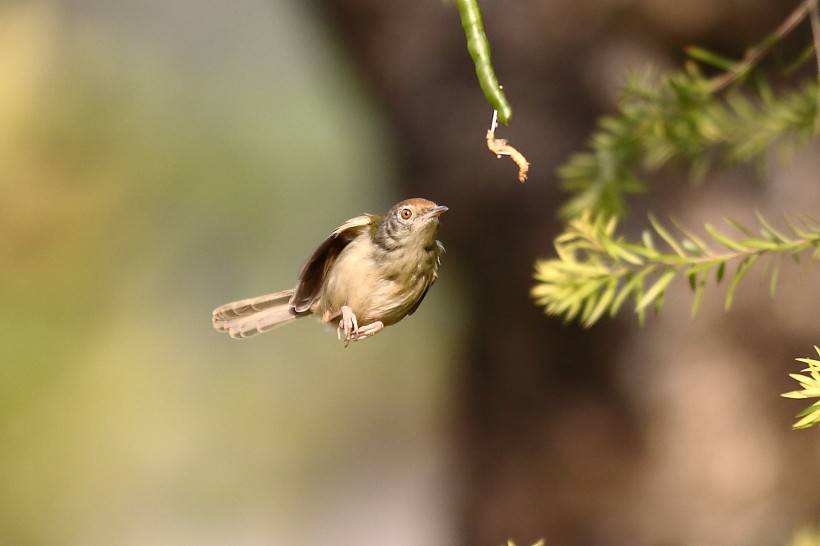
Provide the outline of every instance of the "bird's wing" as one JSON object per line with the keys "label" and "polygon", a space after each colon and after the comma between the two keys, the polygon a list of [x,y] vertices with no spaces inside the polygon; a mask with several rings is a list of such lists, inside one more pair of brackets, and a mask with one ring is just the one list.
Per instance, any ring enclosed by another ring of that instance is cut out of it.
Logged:
{"label": "bird's wing", "polygon": [[290,304],[296,313],[301,313],[308,311],[321,290],[328,273],[341,252],[356,237],[378,225],[379,217],[371,214],[366,214],[348,220],[336,229],[331,234],[314,252],[302,268],[298,277],[298,284]]}
{"label": "bird's wing", "polygon": [[438,275],[438,271],[441,261],[441,255],[445,253],[445,247],[440,241],[436,240],[436,259],[435,264],[431,278],[421,295],[411,309],[409,310],[408,315],[412,315],[418,308],[426,296],[431,286],[436,282]]}

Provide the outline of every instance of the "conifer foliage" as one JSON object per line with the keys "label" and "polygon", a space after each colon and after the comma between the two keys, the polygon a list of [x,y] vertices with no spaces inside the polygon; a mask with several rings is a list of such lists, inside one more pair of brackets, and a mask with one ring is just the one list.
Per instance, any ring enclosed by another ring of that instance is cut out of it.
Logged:
{"label": "conifer foliage", "polygon": [[[554,242],[555,257],[537,260],[532,297],[547,313],[590,327],[606,315],[613,316],[626,307],[631,307],[642,323],[649,309],[661,310],[668,287],[678,278],[686,279],[692,292],[692,317],[697,314],[709,285],[727,284],[723,297],[725,310],[731,308],[743,278],[763,262],[773,297],[783,257],[820,259],[820,220],[810,216],[784,217],[785,228],[777,228],[759,213],[754,229],[725,218],[726,228],[705,223],[702,236],[678,224],[672,231],[651,215],[640,241],[631,241],[617,232],[619,220],[626,212],[628,195],[647,190],[646,176],[673,162],[688,165],[693,179],[702,179],[716,166],[758,162],[773,151],[792,150],[816,138],[820,131],[820,74],[775,91],[758,65],[767,53],[803,22],[810,19],[814,40],[785,72],[789,74],[815,57],[820,72],[820,0],[803,0],[769,36],[747,51],[743,59],[735,61],[697,47],[686,48],[690,58],[682,70],[659,79],[647,71],[627,79],[616,114],[601,118],[586,150],[572,156],[557,172],[571,197],[560,211],[567,225]],[[803,388],[783,395],[794,399],[820,397],[820,361],[805,358],[807,375],[791,374]],[[799,414],[795,429],[820,424],[820,400]],[[719,70],[715,77],[704,76],[706,70]]]}

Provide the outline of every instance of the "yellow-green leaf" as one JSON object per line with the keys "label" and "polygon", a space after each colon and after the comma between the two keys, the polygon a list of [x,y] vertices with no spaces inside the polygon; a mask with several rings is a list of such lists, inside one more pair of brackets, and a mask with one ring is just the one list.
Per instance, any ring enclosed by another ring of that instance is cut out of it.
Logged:
{"label": "yellow-green leaf", "polygon": [[644,309],[663,293],[674,278],[677,272],[673,270],[668,270],[658,277],[656,281],[644,295],[641,298],[636,305],[636,311],[640,311]]}

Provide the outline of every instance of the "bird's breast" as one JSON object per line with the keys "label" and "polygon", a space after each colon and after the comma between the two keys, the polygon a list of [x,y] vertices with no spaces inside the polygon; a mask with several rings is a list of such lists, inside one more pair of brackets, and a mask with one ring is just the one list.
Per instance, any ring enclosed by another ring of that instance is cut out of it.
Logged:
{"label": "bird's breast", "polygon": [[385,252],[378,249],[368,237],[352,241],[343,251],[328,273],[320,302],[323,320],[331,320],[337,317],[343,305],[349,305],[356,315],[360,325],[380,321],[387,325],[397,322],[409,312],[425,292],[435,273],[436,259],[431,253],[422,249],[415,251],[400,249]]}

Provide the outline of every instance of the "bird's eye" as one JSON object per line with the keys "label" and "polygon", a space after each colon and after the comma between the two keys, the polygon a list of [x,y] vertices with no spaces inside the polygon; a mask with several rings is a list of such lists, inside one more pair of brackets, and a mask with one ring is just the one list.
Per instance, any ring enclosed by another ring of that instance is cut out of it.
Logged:
{"label": "bird's eye", "polygon": [[405,220],[409,220],[410,219],[412,215],[412,211],[408,208],[402,208],[400,212],[400,217]]}

